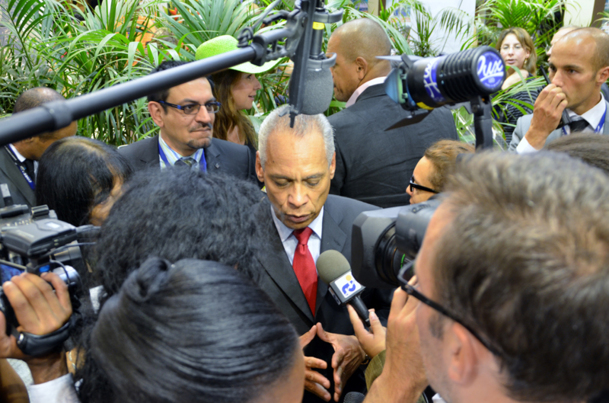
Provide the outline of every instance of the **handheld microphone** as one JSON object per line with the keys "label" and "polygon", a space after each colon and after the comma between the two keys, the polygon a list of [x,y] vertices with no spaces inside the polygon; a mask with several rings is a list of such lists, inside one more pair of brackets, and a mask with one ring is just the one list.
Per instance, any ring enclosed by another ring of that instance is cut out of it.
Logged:
{"label": "handheld microphone", "polygon": [[329,108],[333,93],[333,81],[330,69],[335,64],[336,54],[329,58],[321,51],[325,29],[325,24],[337,22],[342,19],[342,10],[330,14],[324,9],[323,0],[302,0],[299,7],[307,13],[306,28],[293,59],[294,67],[289,86],[289,97],[291,108],[290,113],[293,119],[297,114],[313,115],[323,113]]}
{"label": "handheld microphone", "polygon": [[344,403],[360,403],[364,402],[365,399],[365,395],[361,393],[357,392],[350,392],[346,394],[344,399]]}
{"label": "handheld microphone", "polygon": [[367,308],[359,296],[366,288],[358,283],[352,275],[350,265],[346,258],[340,252],[333,250],[329,250],[322,253],[319,257],[316,264],[320,279],[329,286],[329,290],[336,301],[338,305],[350,304],[356,311],[359,317],[366,326],[370,327],[369,313]]}

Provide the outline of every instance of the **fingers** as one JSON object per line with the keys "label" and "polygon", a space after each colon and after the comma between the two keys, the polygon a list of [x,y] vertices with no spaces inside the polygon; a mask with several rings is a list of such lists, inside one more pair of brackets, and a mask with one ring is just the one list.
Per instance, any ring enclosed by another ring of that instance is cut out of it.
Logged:
{"label": "fingers", "polygon": [[[31,273],[25,273],[14,277],[8,282],[4,283],[3,288],[20,324],[20,330],[39,335],[48,334],[60,328],[67,320],[72,312],[66,285],[58,284],[62,300],[60,300],[51,287],[45,280]],[[58,279],[51,275],[50,279],[57,283]]]}
{"label": "fingers", "polygon": [[322,324],[321,323],[317,323],[317,336],[322,340],[328,343],[333,343],[332,334],[333,333],[326,332],[323,328]]}
{"label": "fingers", "polygon": [[327,367],[327,363],[323,360],[313,357],[306,357],[305,355],[305,365],[306,369],[310,369],[314,368],[321,369],[326,369]]}
{"label": "fingers", "polygon": [[[72,311],[72,308],[68,286],[57,274],[50,272],[48,273],[42,273],[41,278],[46,282],[50,282],[54,289],[57,300],[63,309],[71,315]],[[48,298],[51,300],[55,301],[55,298]]]}
{"label": "fingers", "polygon": [[384,328],[375,312],[371,309],[369,313],[370,324],[370,328],[373,335],[378,335],[382,334],[384,336],[385,332],[385,328]]}
{"label": "fingers", "polygon": [[[314,394],[322,399],[327,402],[331,400],[331,396],[329,392],[319,383],[315,382],[305,379],[305,390],[306,390]],[[329,385],[329,381],[325,378],[324,378],[328,383]]]}
{"label": "fingers", "polygon": [[[353,326],[355,335],[360,343],[360,344],[364,344],[363,341],[364,337],[368,336],[369,332],[366,330],[364,325],[357,314],[354,308],[347,304],[348,311],[350,320]],[[370,313],[370,320],[372,324],[372,316]]]}
{"label": "fingers", "polygon": [[393,295],[388,321],[393,321],[391,320],[400,313],[402,309],[405,305],[408,299],[408,296],[406,292],[400,288],[398,288],[394,291]]}
{"label": "fingers", "polygon": [[299,337],[301,349],[307,346],[315,337],[317,332],[317,326],[313,325],[309,331]]}

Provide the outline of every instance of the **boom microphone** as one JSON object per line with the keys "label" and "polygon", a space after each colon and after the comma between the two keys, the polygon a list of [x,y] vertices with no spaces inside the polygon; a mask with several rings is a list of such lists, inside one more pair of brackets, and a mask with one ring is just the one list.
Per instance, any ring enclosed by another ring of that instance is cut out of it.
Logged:
{"label": "boom microphone", "polygon": [[294,67],[289,86],[289,96],[291,108],[291,116],[298,114],[316,115],[325,112],[329,107],[332,99],[333,89],[333,81],[330,69],[335,64],[336,54],[329,58],[321,51],[325,29],[325,24],[341,21],[343,10],[330,14],[326,11],[322,0],[306,0],[300,2],[300,7],[307,12],[308,18],[306,22],[307,26],[304,33],[304,37],[300,42],[294,58]]}
{"label": "boom microphone", "polygon": [[353,307],[364,324],[369,327],[370,325],[368,310],[363,301],[361,300],[360,295],[365,289],[362,285],[358,283],[352,275],[350,265],[346,258],[339,252],[335,250],[329,250],[322,253],[319,257],[316,264],[320,279],[329,286],[330,291],[336,301],[340,305],[349,304]]}
{"label": "boom microphone", "polygon": [[385,82],[386,93],[394,102],[398,103],[405,109],[432,109],[445,105],[469,101],[473,98],[479,96],[487,96],[501,89],[505,76],[505,67],[501,56],[495,49],[488,46],[483,46],[454,54],[433,58],[425,58],[412,62],[407,55],[402,55],[403,62],[389,74]]}

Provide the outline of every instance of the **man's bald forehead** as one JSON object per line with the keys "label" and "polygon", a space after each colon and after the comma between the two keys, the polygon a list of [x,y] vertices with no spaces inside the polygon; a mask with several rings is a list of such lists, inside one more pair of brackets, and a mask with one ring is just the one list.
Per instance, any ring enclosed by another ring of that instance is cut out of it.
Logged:
{"label": "man's bald forehead", "polygon": [[364,57],[369,63],[376,61],[375,56],[386,56],[390,55],[392,45],[385,31],[379,24],[372,20],[365,18],[362,18],[345,23],[338,28],[331,35],[339,40],[339,50],[344,58],[348,61],[353,61],[358,57]]}
{"label": "man's bald forehead", "polygon": [[598,70],[609,65],[609,35],[600,29],[591,27],[587,27],[585,28],[578,28],[566,33],[557,43],[563,44],[568,41],[574,42],[571,45],[577,46],[585,43],[592,40],[595,44],[595,49],[593,55],[594,68]]}

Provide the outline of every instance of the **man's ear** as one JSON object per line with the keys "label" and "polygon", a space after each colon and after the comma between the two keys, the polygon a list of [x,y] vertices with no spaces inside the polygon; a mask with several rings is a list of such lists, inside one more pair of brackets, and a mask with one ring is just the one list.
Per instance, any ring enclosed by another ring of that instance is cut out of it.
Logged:
{"label": "man's ear", "polygon": [[330,179],[333,179],[335,174],[336,164],[336,153],[334,153],[332,157],[332,161],[331,161],[329,169],[330,175]]}
{"label": "man's ear", "polygon": [[157,126],[161,128],[164,127],[164,120],[165,112],[163,109],[162,105],[157,102],[151,100],[148,104],[148,110],[151,116],[151,117]]}
{"label": "man's ear", "polygon": [[597,82],[600,82],[601,84],[605,82],[609,79],[609,66],[605,66],[598,71],[597,76]]}
{"label": "man's ear", "polygon": [[360,81],[365,77],[369,68],[368,62],[362,57],[360,56],[355,59],[356,69],[357,74]]}
{"label": "man's ear", "polygon": [[264,183],[264,172],[263,168],[261,164],[260,154],[260,150],[256,152],[256,157],[255,168],[257,177],[259,181]]}
{"label": "man's ear", "polygon": [[445,362],[448,364],[447,373],[450,379],[455,383],[462,385],[468,385],[475,381],[478,374],[479,367],[478,362],[477,340],[461,325],[456,322],[447,327],[444,336],[446,339],[446,352],[449,356]]}

